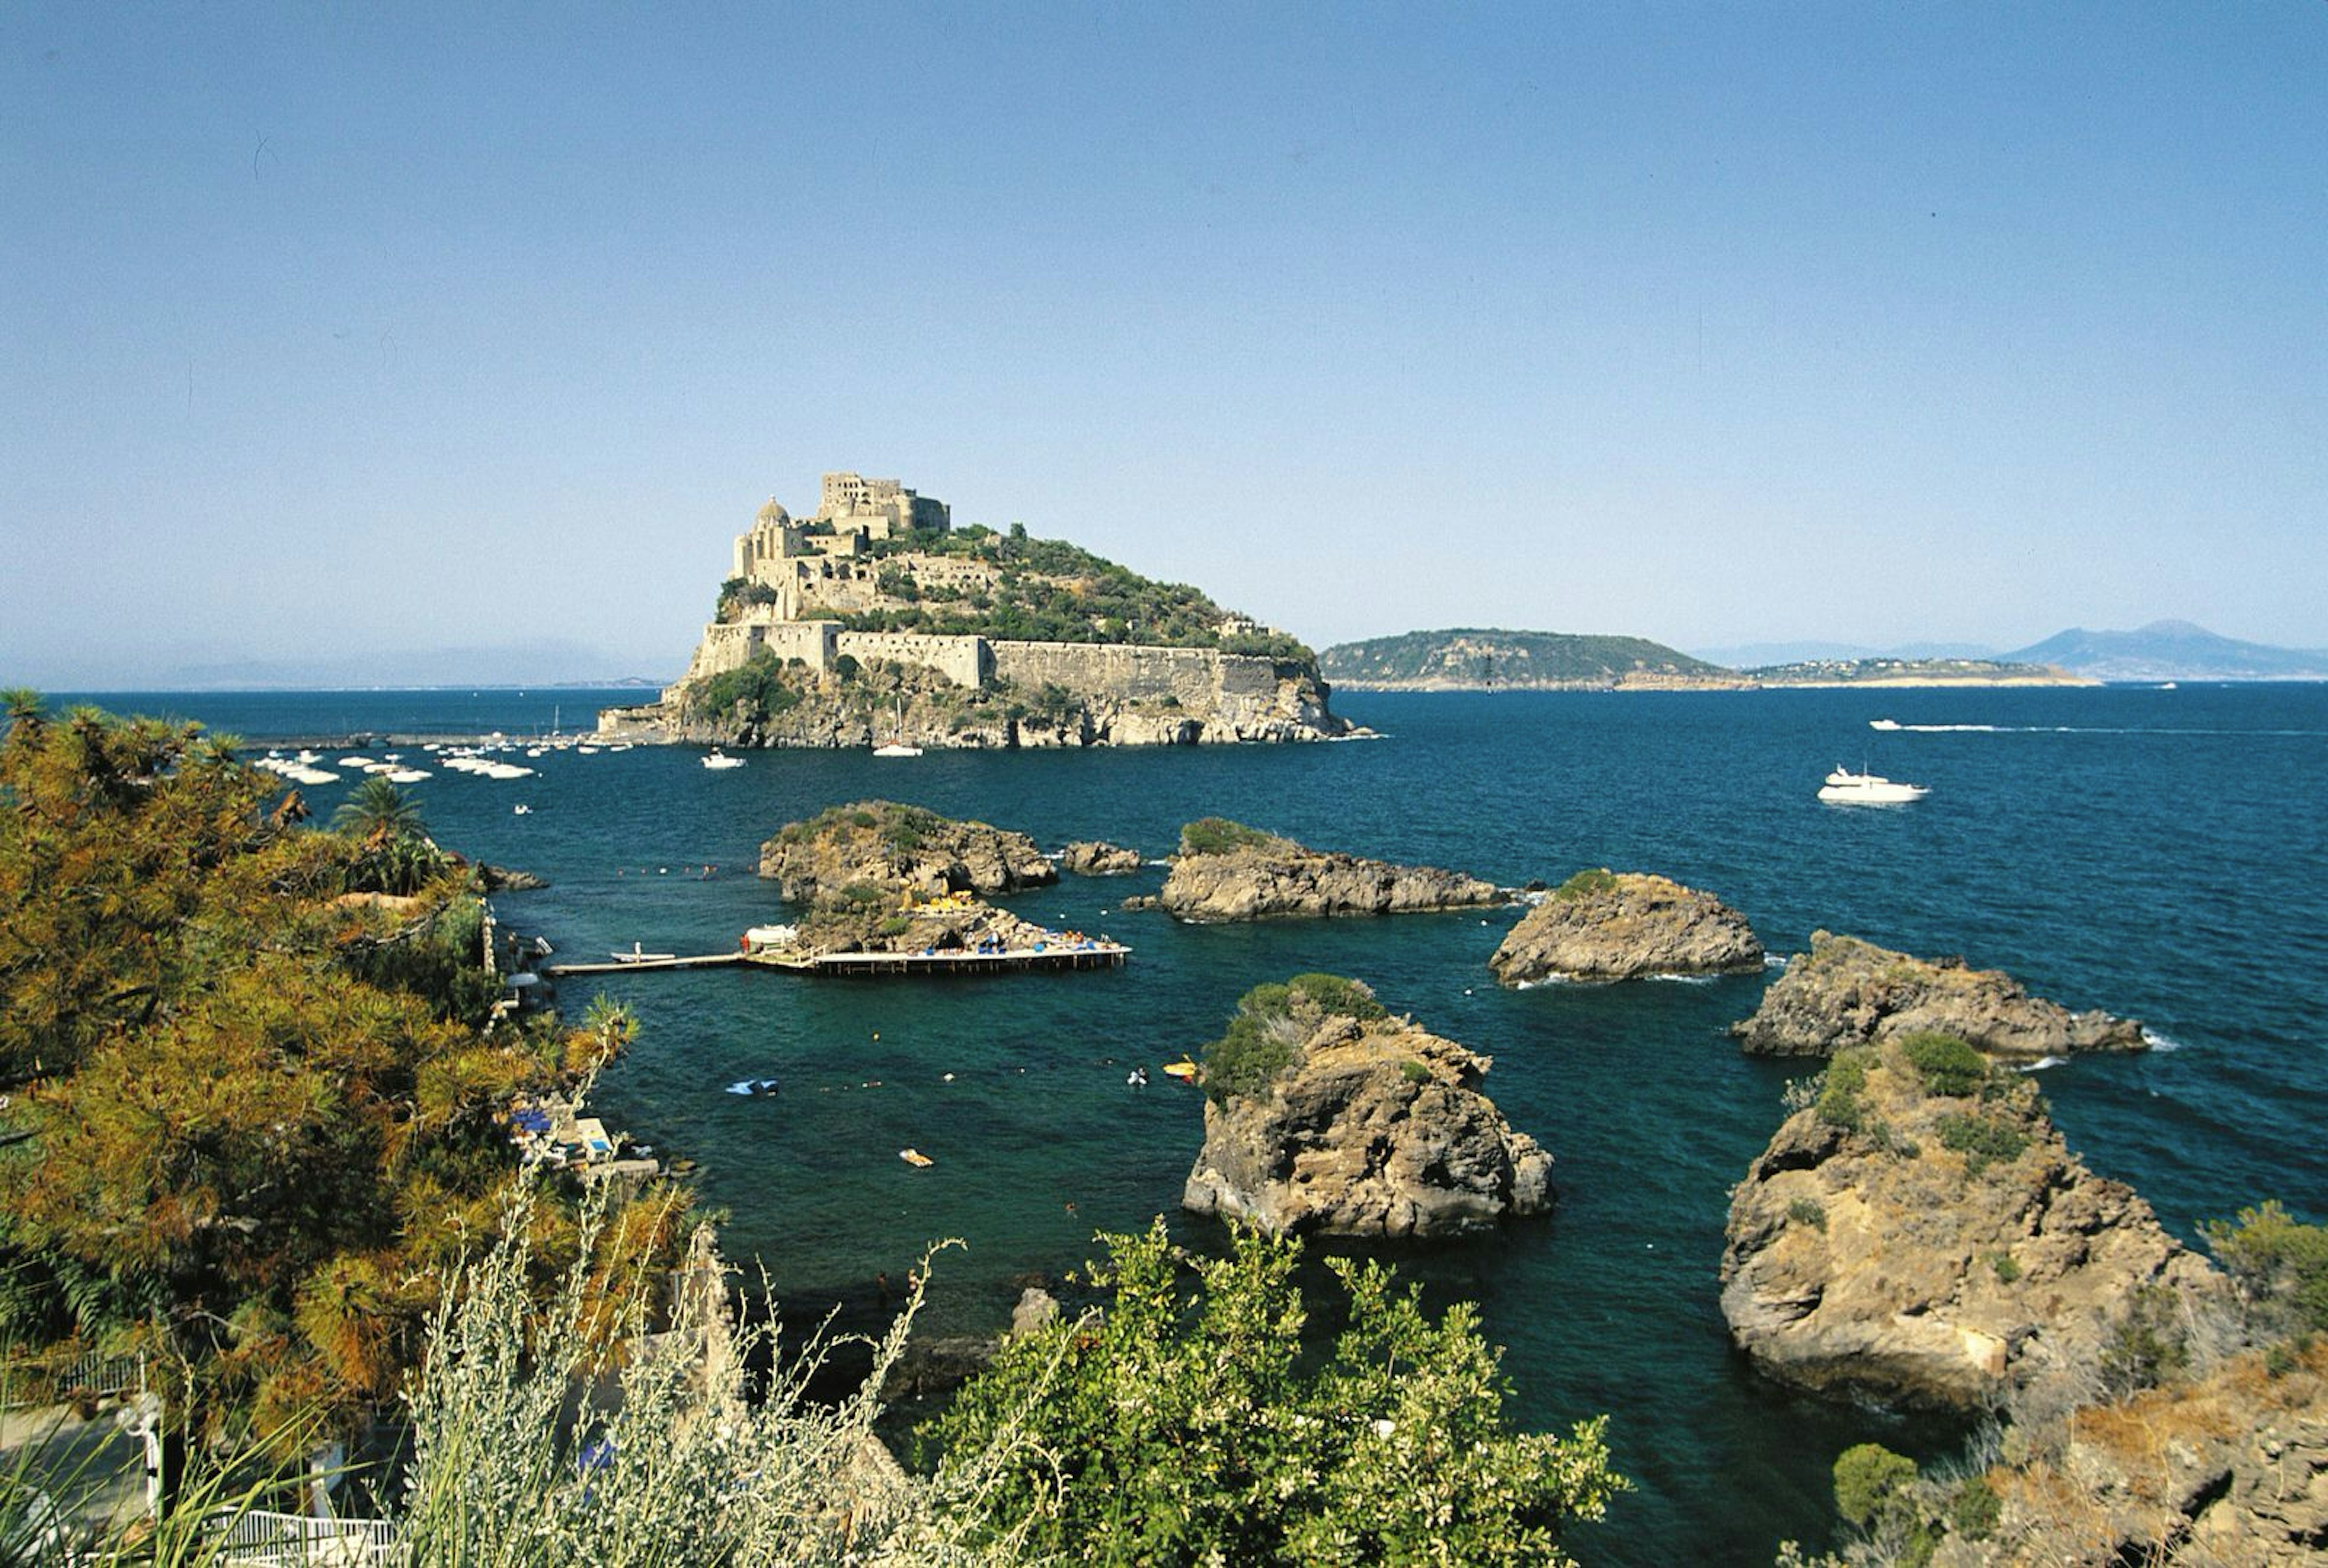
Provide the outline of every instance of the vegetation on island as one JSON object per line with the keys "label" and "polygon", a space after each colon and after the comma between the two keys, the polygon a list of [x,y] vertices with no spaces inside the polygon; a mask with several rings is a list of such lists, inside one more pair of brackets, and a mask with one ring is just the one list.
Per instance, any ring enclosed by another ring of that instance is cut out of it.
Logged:
{"label": "vegetation on island", "polygon": [[1316,972],[1298,975],[1284,983],[1264,983],[1244,993],[1223,1037],[1203,1047],[1203,1081],[1208,1096],[1217,1102],[1265,1094],[1271,1082],[1293,1062],[1298,1048],[1327,1018],[1347,1018],[1362,1024],[1389,1016],[1364,981]]}
{"label": "vegetation on island", "polygon": [[1338,684],[1497,689],[1521,688],[1606,688],[1629,680],[1708,681],[1735,677],[1735,672],[1639,637],[1471,628],[1414,632],[1331,646],[1319,654],[1321,675]]}
{"label": "vegetation on island", "polygon": [[1020,1561],[1181,1563],[1368,1564],[1381,1563],[1564,1564],[1560,1538],[1571,1522],[1597,1519],[1629,1483],[1610,1468],[1601,1417],[1578,1423],[1566,1437],[1516,1431],[1507,1417],[1499,1353],[1479,1338],[1476,1310],[1460,1303],[1434,1320],[1379,1263],[1328,1260],[1345,1294],[1345,1325],[1322,1353],[1304,1342],[1310,1315],[1295,1282],[1300,1244],[1238,1230],[1223,1258],[1191,1257],[1171,1245],[1159,1218],[1144,1235],[1102,1235],[1108,1261],[1085,1264],[1084,1282],[1107,1294],[1104,1307],[1009,1338],[997,1357],[924,1432],[923,1457],[962,1468],[983,1456],[987,1483],[958,1505],[971,1545]]}
{"label": "vegetation on island", "polygon": [[1178,852],[1183,856],[1220,855],[1248,850],[1268,852],[1289,852],[1299,849],[1291,840],[1217,816],[1202,818],[1182,826]]}
{"label": "vegetation on island", "polygon": [[[493,1019],[495,987],[481,972],[482,915],[474,870],[427,841],[414,804],[384,781],[354,792],[334,831],[307,827],[302,801],[197,725],[116,718],[86,708],[52,718],[32,694],[13,694],[0,752],[0,1339],[31,1357],[137,1354],[211,1438],[355,1421],[393,1400],[460,1254],[491,1235],[515,1163],[498,1114],[512,1099],[592,1066],[628,1033],[619,1018],[567,1031]],[[625,1247],[651,1249],[660,1238],[624,1226]]]}
{"label": "vegetation on island", "polygon": [[[883,568],[878,583],[885,595],[902,602],[898,607],[834,615],[846,629],[954,634],[976,634],[1000,640],[1198,647],[1314,664],[1316,654],[1295,637],[1260,627],[1225,609],[1193,586],[1156,581],[1065,540],[1037,539],[1015,523],[1006,533],[978,525],[943,533],[919,531],[869,543],[869,553],[893,564]],[[984,561],[999,569],[991,590],[920,580],[911,564],[915,555]]]}

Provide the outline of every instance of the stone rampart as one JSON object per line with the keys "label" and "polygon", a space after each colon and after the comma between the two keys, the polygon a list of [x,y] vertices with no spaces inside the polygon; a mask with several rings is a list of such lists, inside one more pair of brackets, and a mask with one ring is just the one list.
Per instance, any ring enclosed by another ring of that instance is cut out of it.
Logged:
{"label": "stone rampart", "polygon": [[864,663],[883,660],[922,665],[935,670],[957,685],[973,689],[984,686],[992,670],[988,640],[977,635],[940,635],[918,634],[852,632],[840,633],[836,651]]}
{"label": "stone rampart", "polygon": [[665,691],[665,699],[672,699],[686,686],[741,667],[765,649],[781,661],[797,658],[816,670],[829,669],[835,655],[836,622],[748,621],[709,624],[682,681]]}
{"label": "stone rampart", "polygon": [[1275,664],[1266,658],[1226,654],[1209,649],[1133,645],[1018,642],[998,642],[992,644],[992,674],[1031,690],[1051,683],[1078,693],[1096,693],[1134,702],[1159,702],[1169,697],[1193,712],[1202,714],[1252,704],[1266,709],[1278,699],[1279,679]]}

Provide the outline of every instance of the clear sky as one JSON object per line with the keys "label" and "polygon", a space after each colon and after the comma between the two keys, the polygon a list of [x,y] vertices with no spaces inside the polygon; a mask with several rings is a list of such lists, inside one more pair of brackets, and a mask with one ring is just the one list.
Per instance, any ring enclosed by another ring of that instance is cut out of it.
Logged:
{"label": "clear sky", "polygon": [[708,615],[734,536],[769,493],[808,512],[824,468],[891,476],[953,503],[957,522],[1026,522],[1325,643],[1450,624],[1638,634],[1687,648],[1768,640],[2032,642],[2069,624],[2120,628],[2170,615],[2266,643],[2328,643],[2328,5],[114,5],[0,6],[0,683],[144,684],[191,665],[332,659],[392,675],[427,650],[474,650],[455,679],[677,672]]}

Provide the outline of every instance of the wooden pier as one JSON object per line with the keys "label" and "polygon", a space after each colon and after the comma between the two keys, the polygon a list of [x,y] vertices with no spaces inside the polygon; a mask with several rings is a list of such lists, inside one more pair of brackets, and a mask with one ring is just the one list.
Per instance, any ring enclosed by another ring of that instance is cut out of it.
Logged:
{"label": "wooden pier", "polygon": [[892,976],[963,975],[1106,969],[1123,966],[1131,950],[1121,944],[1094,944],[982,953],[959,949],[928,953],[836,953],[800,958],[774,952],[735,953],[548,965],[540,972],[552,978],[684,969],[747,966],[821,976]]}

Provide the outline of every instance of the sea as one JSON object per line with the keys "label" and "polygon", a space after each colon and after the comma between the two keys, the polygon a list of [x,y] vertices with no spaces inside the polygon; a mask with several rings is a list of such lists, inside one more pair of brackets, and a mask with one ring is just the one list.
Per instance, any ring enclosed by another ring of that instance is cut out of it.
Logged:
{"label": "sea", "polygon": [[[1218,1247],[1220,1232],[1177,1208],[1202,1131],[1201,1096],[1156,1070],[1218,1035],[1248,987],[1313,970],[1360,977],[1393,1009],[1493,1058],[1488,1093],[1556,1158],[1556,1212],[1462,1244],[1375,1247],[1438,1302],[1470,1299],[1504,1357],[1515,1417],[1544,1430],[1606,1412],[1616,1463],[1636,1488],[1571,1544],[1591,1563],[1769,1563],[1780,1540],[1831,1541],[1830,1465],[1861,1440],[1939,1458],[1962,1431],[1794,1395],[1759,1378],[1726,1338],[1716,1281],[1729,1192],[1782,1118],[1782,1091],[1813,1065],[1747,1059],[1724,1031],[1752,1010],[1768,977],[1500,989],[1485,964],[1519,910],[1198,927],[1120,906],[1159,887],[1180,823],[1217,813],[1323,848],[1458,869],[1517,886],[1593,867],[1656,871],[1714,893],[1747,915],[1774,956],[1802,952],[1816,929],[2009,971],[2040,996],[2144,1019],[2156,1048],[2048,1066],[2040,1080],[2070,1145],[2098,1172],[2132,1183],[2179,1237],[2267,1197],[2328,1216],[2328,685],[1336,696],[1335,706],[1380,738],[1309,746],[870,755],[755,751],[743,769],[707,771],[695,747],[509,756],[536,774],[502,782],[436,769],[410,787],[440,842],[548,878],[546,888],[496,897],[499,915],[576,962],[628,950],[718,953],[786,910],[755,871],[759,845],[782,825],[840,803],[886,797],[1028,832],[1047,849],[1094,837],[1137,847],[1150,863],[1135,876],[1063,881],[1005,901],[1033,920],[1128,942],[1132,958],[1117,972],[903,981],[814,980],[737,968],[565,980],[555,1000],[571,1017],[603,990],[635,1009],[639,1039],[595,1086],[597,1113],[664,1154],[692,1159],[731,1255],[758,1261],[787,1314],[865,1319],[937,1242],[925,1326],[939,1334],[997,1329],[1028,1282],[1056,1282],[1099,1253],[1094,1235],[1163,1223],[1190,1247]],[[198,719],[260,750],[279,737],[572,733],[634,691],[531,690],[99,694],[103,707]],[[1897,809],[1821,805],[1816,787],[1840,764],[1930,786],[1929,798]],[[305,792],[322,816],[361,775]],[[756,1077],[778,1083],[765,1097],[728,1092]]]}

